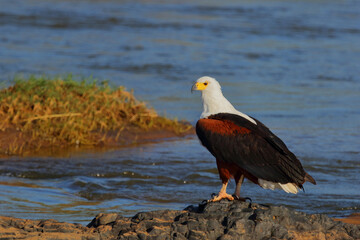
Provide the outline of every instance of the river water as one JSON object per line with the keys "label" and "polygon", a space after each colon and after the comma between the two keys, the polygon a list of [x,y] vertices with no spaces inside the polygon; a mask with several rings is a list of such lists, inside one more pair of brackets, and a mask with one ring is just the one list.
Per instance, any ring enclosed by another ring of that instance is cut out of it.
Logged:
{"label": "river water", "polygon": [[[123,85],[135,91],[135,95],[147,102],[160,113],[195,123],[202,110],[199,93],[190,94],[191,84],[199,77],[205,75],[213,76],[220,81],[225,96],[240,110],[262,121],[287,143],[289,147],[301,160],[305,168],[317,181],[318,185],[305,184],[305,191],[293,196],[280,191],[264,190],[246,180],[241,193],[259,203],[281,204],[310,213],[325,213],[331,216],[343,216],[360,210],[360,199],[360,2],[356,0],[278,1],[231,1],[142,1],[54,0],[0,1],[0,85],[6,87],[14,76],[36,74],[90,76],[101,79],[109,79],[113,85]],[[63,221],[86,223],[99,212],[119,212],[125,215],[132,215],[136,212],[167,208],[180,209],[208,198],[220,189],[215,160],[199,143],[195,135],[182,139],[113,150],[73,152],[51,157],[15,157],[0,160],[0,214],[25,218],[53,218]],[[230,193],[234,187],[233,181],[228,188]]]}

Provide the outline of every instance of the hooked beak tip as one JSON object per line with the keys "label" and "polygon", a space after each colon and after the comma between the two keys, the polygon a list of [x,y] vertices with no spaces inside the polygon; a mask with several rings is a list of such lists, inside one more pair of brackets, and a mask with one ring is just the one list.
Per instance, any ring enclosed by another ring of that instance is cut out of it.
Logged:
{"label": "hooked beak tip", "polygon": [[196,90],[196,84],[194,84],[191,89],[191,93],[195,92],[193,91]]}

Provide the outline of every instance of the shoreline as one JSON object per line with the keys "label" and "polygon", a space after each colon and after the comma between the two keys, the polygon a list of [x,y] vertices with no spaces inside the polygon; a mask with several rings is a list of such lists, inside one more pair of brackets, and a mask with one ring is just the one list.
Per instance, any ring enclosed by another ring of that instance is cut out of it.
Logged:
{"label": "shoreline", "polygon": [[135,127],[124,129],[119,137],[115,131],[103,134],[103,139],[96,144],[90,145],[81,145],[81,144],[73,146],[64,144],[63,146],[41,145],[41,148],[36,149],[31,147],[22,149],[21,154],[6,154],[5,149],[7,149],[12,142],[10,139],[17,140],[23,142],[23,139],[19,139],[17,134],[12,132],[6,131],[4,132],[0,131],[0,158],[8,158],[14,156],[28,157],[39,156],[44,156],[48,157],[57,156],[63,156],[75,152],[84,152],[88,150],[95,151],[101,151],[114,148],[117,149],[125,147],[138,146],[138,145],[155,143],[163,141],[169,141],[187,138],[195,135],[195,128],[188,124],[189,129],[180,133],[175,132],[171,129],[153,129],[145,130]]}
{"label": "shoreline", "polygon": [[0,216],[0,239],[239,239],[260,239],[264,238],[285,239],[356,239],[360,236],[360,213],[356,213],[346,218],[340,219],[333,219],[323,214],[309,214],[289,209],[283,206],[271,206],[253,203],[223,200],[219,202],[191,205],[183,210],[161,210],[138,213],[132,217],[124,217],[116,213],[100,213],[86,226],[76,223],[59,222],[53,219],[39,220],[32,220]]}
{"label": "shoreline", "polygon": [[335,222],[336,221],[340,221],[344,223],[360,225],[360,212],[358,213],[353,213],[348,216],[346,216],[342,218],[333,218]]}

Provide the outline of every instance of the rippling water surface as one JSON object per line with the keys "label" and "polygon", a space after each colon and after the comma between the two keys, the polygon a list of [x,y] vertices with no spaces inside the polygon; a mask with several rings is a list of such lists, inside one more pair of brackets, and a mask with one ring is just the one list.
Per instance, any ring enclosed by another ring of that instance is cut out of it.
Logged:
{"label": "rippling water surface", "polygon": [[[305,184],[306,193],[291,195],[278,191],[264,190],[249,182],[242,188],[243,194],[260,203],[283,204],[299,210],[341,216],[359,211],[360,129],[360,1],[230,1],[158,1],[68,1],[15,0],[0,2],[0,78],[4,87],[17,74],[72,74],[110,80],[114,85],[124,85],[163,114],[195,122],[201,111],[200,95],[189,93],[192,82],[202,75],[214,76],[221,82],[225,96],[240,110],[262,121],[286,142],[289,147],[302,161],[304,166],[317,181],[318,185]],[[139,211],[167,208],[180,209],[208,198],[220,188],[215,161],[194,136],[185,139],[101,152],[91,151],[63,154],[67,157],[38,157],[26,158],[16,157],[0,160],[0,211],[2,215],[31,218],[54,218],[60,220],[87,223],[98,212],[114,211],[129,215]]]}

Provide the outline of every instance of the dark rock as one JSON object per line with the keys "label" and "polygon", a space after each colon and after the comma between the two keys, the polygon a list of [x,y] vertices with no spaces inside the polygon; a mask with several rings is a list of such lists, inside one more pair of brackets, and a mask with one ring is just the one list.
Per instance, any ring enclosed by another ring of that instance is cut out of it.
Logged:
{"label": "dark rock", "polygon": [[103,214],[105,213],[100,213],[86,226],[89,227],[97,227],[101,225],[106,225],[113,222],[118,219],[119,215],[115,213],[109,213]]}
{"label": "dark rock", "polygon": [[196,240],[207,239],[207,237],[204,231],[192,230],[190,230],[188,235],[188,239],[191,240]]}
{"label": "dark rock", "polygon": [[169,211],[167,210],[136,214],[131,220],[134,225],[126,231],[119,234],[124,236],[135,229],[141,229],[146,228],[148,236],[142,235],[141,239],[154,239],[153,228],[150,226],[157,226],[156,235],[169,233],[172,239],[276,239],[292,239],[311,238],[316,239],[322,236],[326,236],[330,239],[337,239],[336,233],[340,233],[341,238],[357,239],[360,226],[346,224],[334,221],[325,215],[321,215],[317,214],[311,215],[291,210],[282,206],[268,206],[257,204],[251,204],[243,202],[222,200],[221,202],[200,204],[197,206],[189,206],[183,211]]}
{"label": "dark rock", "polygon": [[[316,214],[307,214],[289,209],[282,206],[269,206],[253,203],[223,200],[219,202],[199,204],[198,206],[189,206],[183,211],[167,210],[137,213],[134,217],[124,217],[115,213],[99,214],[85,227],[79,224],[62,223],[52,220],[35,221],[0,217],[0,229],[6,230],[0,231],[0,239],[13,239],[14,237],[50,239],[135,239],[154,240],[173,239],[177,240],[190,239],[223,239],[302,239],[360,239],[360,225],[348,224],[334,221],[326,215]],[[14,236],[14,228],[18,231]],[[6,229],[13,229],[8,231]]]}

